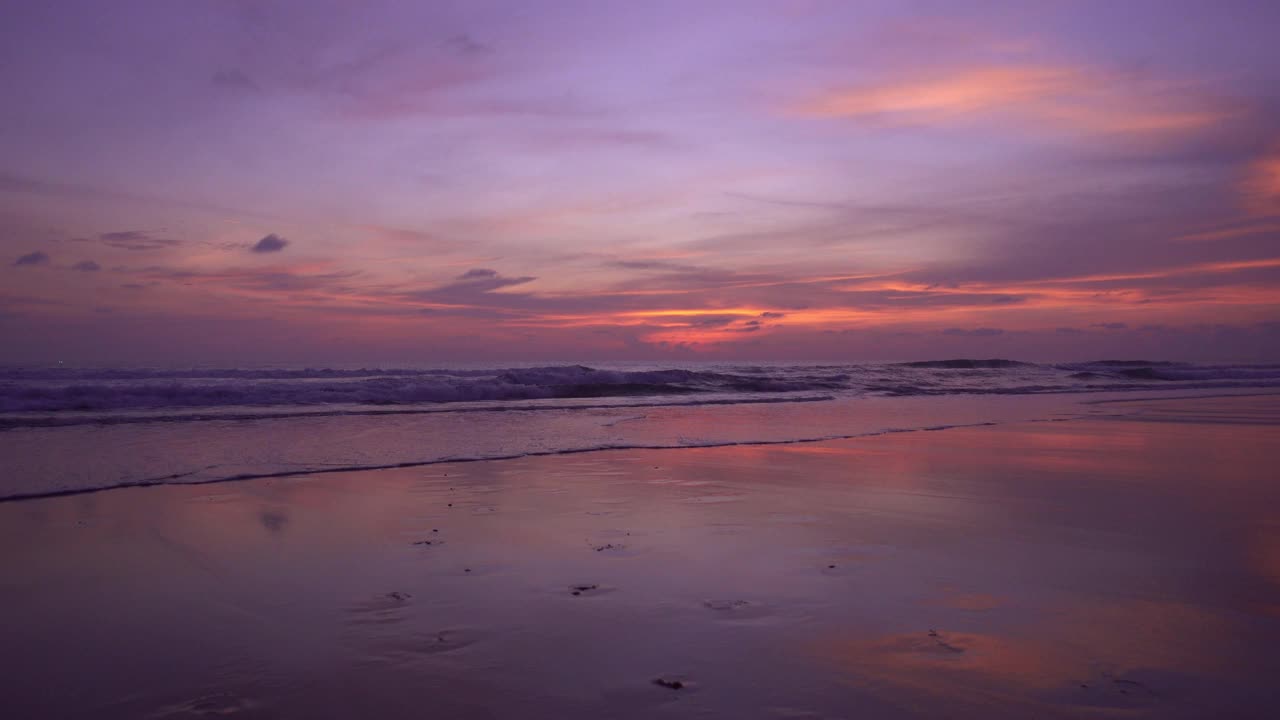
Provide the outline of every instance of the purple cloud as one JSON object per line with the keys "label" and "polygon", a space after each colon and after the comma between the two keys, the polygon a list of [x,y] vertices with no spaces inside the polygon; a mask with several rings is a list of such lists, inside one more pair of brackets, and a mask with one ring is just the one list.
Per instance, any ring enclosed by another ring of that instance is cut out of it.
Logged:
{"label": "purple cloud", "polygon": [[952,336],[977,337],[990,337],[1002,335],[1005,331],[1000,328],[981,327],[972,329],[950,328],[942,331],[942,334]]}
{"label": "purple cloud", "polygon": [[462,55],[482,55],[491,52],[492,48],[476,40],[468,34],[463,33],[452,37],[446,42],[446,45]]}
{"label": "purple cloud", "polygon": [[359,276],[362,271],[350,270],[322,273],[305,273],[281,269],[263,270],[248,268],[234,268],[218,271],[198,271],[157,266],[143,269],[139,274],[152,282],[169,282],[187,285],[203,285],[222,286],[257,292],[305,292],[316,291],[331,295],[340,295],[349,291],[346,281]]}
{"label": "purple cloud", "polygon": [[37,251],[21,256],[13,262],[13,266],[31,266],[44,265],[49,263],[50,259],[49,255],[41,251]]}
{"label": "purple cloud", "polygon": [[721,315],[709,314],[690,317],[687,322],[687,326],[702,328],[713,328],[726,326],[731,324],[737,320],[737,316],[731,315]]}
{"label": "purple cloud", "polygon": [[258,253],[272,253],[282,251],[288,244],[287,240],[274,233],[265,236],[250,248],[251,252]]}
{"label": "purple cloud", "polygon": [[180,241],[174,239],[154,237],[146,232],[132,230],[102,233],[97,237],[101,242],[113,248],[134,251],[152,251],[180,245]]}
{"label": "purple cloud", "polygon": [[[722,352],[817,358],[948,354],[994,341],[1010,355],[1259,353],[1276,340],[1161,330],[1143,324],[1280,320],[1280,225],[1273,200],[1280,196],[1280,68],[1269,33],[1277,17],[1276,3],[1235,3],[1229,14],[1185,0],[1138,23],[1117,22],[1101,9],[1002,11],[994,4],[826,3],[808,7],[657,4],[633,15],[588,3],[549,0],[534,13],[458,9],[442,3],[394,3],[317,13],[306,3],[216,4],[191,25],[189,11],[171,4],[81,4],[75,14],[35,5],[2,26],[11,91],[6,164],[33,177],[0,174],[0,232],[13,265],[50,265],[69,272],[12,272],[28,291],[69,302],[59,320],[88,309],[76,271],[91,273],[102,256],[101,275],[165,290],[136,300],[138,319],[170,313],[173,326],[241,316],[246,302],[288,331],[288,350],[311,332],[319,355],[348,346],[341,323],[372,315],[428,317],[470,357],[543,351],[558,358],[589,350],[638,357],[727,340]],[[289,255],[282,237],[233,240],[237,229],[263,227],[311,239]],[[383,349],[410,342],[390,321],[359,332]],[[633,51],[652,37],[676,38],[650,62],[636,64]],[[129,344],[93,323],[93,354]],[[99,96],[93,113],[67,113],[65,100]],[[13,260],[32,244],[58,257]],[[148,261],[121,263],[118,251],[137,251]],[[309,262],[287,267],[279,261],[305,254]],[[88,243],[63,254],[57,241]],[[80,337],[67,329],[49,347]],[[606,347],[592,334],[614,332]]]}

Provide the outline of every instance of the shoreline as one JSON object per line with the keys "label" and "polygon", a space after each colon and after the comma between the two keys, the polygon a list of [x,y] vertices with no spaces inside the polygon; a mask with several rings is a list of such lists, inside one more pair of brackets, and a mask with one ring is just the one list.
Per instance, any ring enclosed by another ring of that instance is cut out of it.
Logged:
{"label": "shoreline", "polygon": [[988,422],[916,428],[890,429],[857,434],[797,439],[730,442],[690,445],[635,445],[558,450],[541,452],[535,451],[514,455],[483,457],[445,458],[392,464],[311,469],[226,477],[179,483],[164,482],[193,474],[189,473],[150,480],[144,480],[103,487],[56,491],[38,494],[5,496],[0,498],[0,504],[106,492],[113,490],[161,487],[176,484],[195,486],[279,478],[403,469],[440,465],[511,461],[527,458],[537,458],[613,452],[715,449],[719,448],[807,444],[875,437],[902,433],[929,432],[1000,425],[1021,422],[1068,422],[1072,419],[1020,420],[1009,423]]}
{"label": "shoreline", "polygon": [[[443,464],[517,460],[522,458],[636,450],[675,450],[745,446],[763,446],[804,444],[875,437],[903,433],[927,432],[1022,423],[1065,422],[1108,418],[1102,415],[1076,415],[1067,417],[1035,417],[911,427],[890,427],[851,433],[796,438],[710,441],[687,444],[621,444],[469,457],[444,457],[388,463],[355,464],[338,467],[315,467],[293,470],[279,470],[210,477],[176,483],[170,482],[211,470],[212,466],[155,477],[123,481],[108,485],[11,494],[0,497],[0,505],[15,502],[27,502],[47,498],[88,494],[128,488],[153,487],[174,484],[199,485],[242,482],[263,479],[424,467]],[[1085,407],[1116,404],[1133,406],[1180,402],[1184,404],[1226,399],[1252,399],[1280,397],[1280,392],[1241,392],[1168,396],[1145,393],[1138,396],[1077,401],[1076,405]],[[634,406],[599,406],[552,408],[580,410],[605,409],[623,411],[636,407],[685,408],[683,404],[654,404]],[[715,405],[772,405],[790,401],[756,399],[738,403],[715,403]],[[441,413],[445,411],[372,413],[374,417]],[[1189,419],[1150,417],[1140,419],[1165,422],[1185,422]],[[609,424],[645,418],[621,417]],[[1261,422],[1280,422],[1280,413]],[[287,417],[314,418],[326,415],[308,414]],[[248,418],[208,418],[208,420],[244,420]],[[1109,418],[1119,420],[1134,419],[1122,415]],[[806,403],[815,401],[806,397],[796,402]],[[279,416],[268,416],[260,419],[269,421]],[[518,407],[505,412],[519,412]],[[1242,420],[1248,425],[1256,420]]]}
{"label": "shoreline", "polygon": [[[1032,422],[781,445],[615,451],[276,478],[214,485],[173,484],[0,504],[0,596],[12,621],[3,639],[15,711],[43,717],[346,717],[360,710],[395,720],[434,712],[453,717],[836,717],[868,713],[882,718],[955,717],[1268,717],[1267,689],[1280,664],[1266,649],[1280,637],[1280,541],[1270,515],[1280,491],[1261,474],[1280,460],[1280,424],[1233,425],[1094,418],[1065,422]],[[1181,405],[1190,418],[1229,411],[1250,417],[1258,407],[1229,398]]]}

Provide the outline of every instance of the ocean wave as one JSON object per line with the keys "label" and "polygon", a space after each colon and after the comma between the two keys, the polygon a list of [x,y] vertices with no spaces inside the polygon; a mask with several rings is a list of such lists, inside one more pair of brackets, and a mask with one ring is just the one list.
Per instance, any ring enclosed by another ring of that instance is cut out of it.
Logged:
{"label": "ocean wave", "polygon": [[354,408],[329,409],[325,406],[301,410],[255,410],[251,412],[237,412],[235,407],[221,412],[188,413],[158,412],[132,413],[54,413],[42,414],[12,413],[0,416],[0,429],[68,427],[78,425],[99,425],[215,421],[272,420],[299,418],[318,418],[517,412],[537,412],[651,408],[820,402],[834,400],[831,395],[788,395],[784,397],[757,397],[701,398],[690,400],[665,400],[602,404],[585,403],[571,404],[550,403],[540,404],[488,404],[462,407]]}
{"label": "ocean wave", "polygon": [[1073,371],[1071,377],[1078,379],[1120,378],[1172,382],[1199,381],[1256,381],[1263,383],[1280,379],[1280,365],[1268,364],[1215,365],[1182,363],[1162,361],[1124,361],[1110,360],[1055,366],[1062,370]]}
{"label": "ocean wave", "polygon": [[497,368],[236,368],[128,369],[12,368],[0,370],[0,412],[11,416],[0,420],[0,428],[21,425],[12,415],[48,413],[109,414],[164,409],[258,408],[256,415],[266,417],[282,407],[396,407],[466,403],[525,404],[556,400],[715,397],[719,402],[802,393],[857,395],[1037,394],[1159,389],[1172,385],[1203,387],[1267,387],[1280,385],[1280,365],[1201,365],[1160,361],[1114,360],[1064,364],[1037,364],[1007,359],[950,359],[891,364],[805,365],[694,365],[683,367],[588,366],[575,364]]}
{"label": "ocean wave", "polygon": [[754,385],[763,393],[814,389],[807,384],[678,369],[635,371],[604,370],[574,365],[490,370],[163,370],[159,371],[77,370],[61,373],[46,371],[18,371],[0,380],[0,411],[92,411],[176,407],[316,405],[397,405],[435,403],[681,395],[722,391],[748,392]]}

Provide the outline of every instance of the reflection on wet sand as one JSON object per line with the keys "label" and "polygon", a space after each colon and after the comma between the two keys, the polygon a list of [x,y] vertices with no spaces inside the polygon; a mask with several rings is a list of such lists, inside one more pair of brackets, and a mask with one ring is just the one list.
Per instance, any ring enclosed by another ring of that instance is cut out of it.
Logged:
{"label": "reflection on wet sand", "polygon": [[8,618],[1,640],[10,704],[21,717],[533,717],[880,717],[1270,717],[1270,681],[1280,673],[1280,571],[1272,469],[1280,459],[1280,425],[1171,422],[1097,420],[916,433],[809,445],[622,452],[188,487],[138,489],[0,505],[0,596]]}
{"label": "reflection on wet sand", "polygon": [[1062,717],[1080,717],[1089,709],[1147,709],[1156,717],[1190,717],[1228,706],[1252,693],[1258,716],[1263,716],[1266,688],[1246,683],[1233,671],[1237,658],[1234,638],[1247,637],[1251,626],[1185,605],[1120,600],[1097,606],[1035,608],[1032,623],[955,622],[955,628],[1003,626],[1000,633],[934,628],[876,637],[854,635],[815,644],[815,653],[847,671],[846,681],[859,685],[877,683],[888,688],[884,693],[923,713],[943,705],[959,715]]}

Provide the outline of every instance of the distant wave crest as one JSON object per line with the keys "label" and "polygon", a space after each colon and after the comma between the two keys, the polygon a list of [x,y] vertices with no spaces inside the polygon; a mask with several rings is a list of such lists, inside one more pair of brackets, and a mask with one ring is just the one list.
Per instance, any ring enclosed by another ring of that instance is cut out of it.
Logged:
{"label": "distant wave crest", "polygon": [[70,370],[18,369],[0,375],[0,412],[40,411],[44,412],[242,406],[320,405],[407,405],[463,402],[685,395],[703,393],[777,393],[843,387],[839,381],[811,377],[794,380],[681,369],[622,371],[573,365],[489,370],[319,369],[289,370]]}
{"label": "distant wave crest", "polygon": [[14,368],[0,370],[0,411],[11,416],[2,426],[15,426],[14,414],[103,413],[157,409],[266,408],[321,406],[411,406],[456,403],[512,403],[557,399],[609,399],[714,396],[716,402],[753,402],[765,397],[814,392],[850,395],[1032,394],[1036,393],[1163,389],[1174,383],[1181,387],[1280,387],[1280,365],[1216,365],[1120,360],[1051,365],[1004,359],[950,359],[892,364],[802,365],[705,365],[665,368],[591,367],[579,365],[497,368],[353,368],[110,369]]}
{"label": "distant wave crest", "polygon": [[949,359],[945,360],[918,361],[899,364],[904,367],[938,369],[994,369],[1031,366],[1033,364],[1007,359]]}

